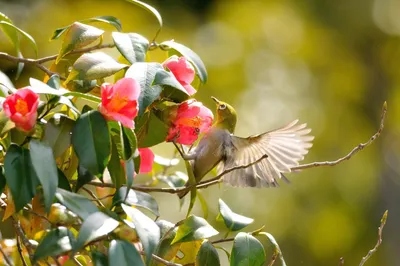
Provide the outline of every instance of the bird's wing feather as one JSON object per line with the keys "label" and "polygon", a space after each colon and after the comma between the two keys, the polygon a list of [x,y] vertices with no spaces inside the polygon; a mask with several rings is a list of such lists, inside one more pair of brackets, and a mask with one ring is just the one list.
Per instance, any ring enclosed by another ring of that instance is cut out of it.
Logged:
{"label": "bird's wing feather", "polygon": [[297,124],[297,119],[286,126],[260,135],[243,138],[231,136],[232,148],[226,152],[226,159],[221,164],[219,168],[219,173],[233,167],[247,165],[256,161],[266,154],[268,157],[253,165],[243,169],[238,169],[229,173],[224,176],[224,181],[234,186],[247,187],[261,187],[278,186],[277,180],[281,178],[286,179],[282,174],[286,172],[290,172],[293,167],[297,166],[307,153],[312,144],[313,136],[308,135],[311,131],[306,124]]}

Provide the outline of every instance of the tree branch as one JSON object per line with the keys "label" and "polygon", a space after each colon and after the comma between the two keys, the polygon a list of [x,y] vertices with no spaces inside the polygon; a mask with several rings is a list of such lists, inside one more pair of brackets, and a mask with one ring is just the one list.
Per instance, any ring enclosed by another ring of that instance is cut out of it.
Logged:
{"label": "tree branch", "polygon": [[382,235],[383,229],[386,223],[387,218],[388,210],[386,210],[381,219],[381,222],[379,227],[378,228],[378,240],[376,244],[373,249],[371,249],[365,257],[363,257],[359,265],[359,266],[363,266],[368,259],[375,253],[382,242]]}
{"label": "tree branch", "polygon": [[[46,67],[42,65],[43,63],[54,60],[57,58],[58,54],[38,59],[22,58],[10,55],[6,53],[0,52],[0,59],[4,59],[15,63],[24,63],[30,65],[32,65],[38,68],[44,72],[49,76],[56,74],[60,75],[59,74],[52,71]],[[71,54],[84,53],[100,49],[107,48],[112,48],[116,45],[112,44],[101,44],[103,45],[98,45],[86,48],[75,50],[67,54]],[[66,80],[66,78],[61,76],[60,77],[61,80]]]}
{"label": "tree branch", "polygon": [[2,247],[1,246],[0,244],[0,251],[4,259],[4,262],[5,260],[7,266],[12,266],[13,264],[5,253]]}
{"label": "tree branch", "polygon": [[384,127],[384,121],[386,116],[387,108],[387,104],[386,101],[383,105],[380,126],[378,130],[368,141],[364,143],[360,143],[359,145],[355,147],[345,156],[338,159],[334,161],[316,162],[305,164],[304,164],[291,168],[291,170],[298,170],[317,167],[324,166],[334,166],[346,160],[348,160],[357,153],[363,149],[368,146],[379,137]]}

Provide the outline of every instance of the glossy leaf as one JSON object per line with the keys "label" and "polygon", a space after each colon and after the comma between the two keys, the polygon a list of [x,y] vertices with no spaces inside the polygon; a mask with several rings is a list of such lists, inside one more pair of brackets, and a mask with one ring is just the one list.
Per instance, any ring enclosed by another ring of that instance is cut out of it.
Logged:
{"label": "glossy leaf", "polygon": [[79,159],[80,164],[94,175],[102,174],[109,160],[111,151],[111,146],[109,132],[107,127],[107,123],[99,111],[90,111],[80,116],[80,117],[76,122],[72,134],[72,144]]}
{"label": "glossy leaf", "polygon": [[66,116],[62,115],[57,115],[49,119],[46,125],[43,140],[51,147],[56,158],[60,156],[70,147],[71,143],[71,133],[73,128],[75,124],[75,121]]}
{"label": "glossy leaf", "polygon": [[136,79],[139,83],[141,88],[141,92],[138,101],[139,109],[138,116],[142,116],[148,106],[150,106],[155,100],[159,98],[162,88],[161,86],[155,85],[153,87],[153,82],[155,78],[157,71],[162,70],[161,64],[157,63],[150,63],[138,62],[129,67],[124,77],[128,77]]}
{"label": "glossy leaf", "polygon": [[82,165],[78,165],[77,172],[78,175],[75,188],[75,192],[78,192],[81,187],[82,189],[82,187],[96,178],[93,174],[84,167]]}
{"label": "glossy leaf", "polygon": [[149,12],[155,16],[158,22],[160,27],[160,31],[163,25],[162,17],[161,16],[157,10],[153,7],[146,3],[142,1],[136,0],[125,0],[127,1],[134,4],[139,6]]}
{"label": "glossy leaf", "polygon": [[266,259],[266,255],[264,249],[262,245],[256,238],[249,234],[240,232],[235,238],[234,241],[231,254],[230,263],[231,266],[260,266],[264,265]]}
{"label": "glossy leaf", "polygon": [[[175,225],[167,221],[163,220],[157,220],[156,223],[159,226],[161,235],[161,239],[159,244],[155,252],[156,255],[167,260],[172,260],[176,255],[182,243],[178,243],[171,245],[171,243],[175,236],[177,231],[177,227],[174,228]],[[156,266],[162,265],[153,260],[152,266]]]}
{"label": "glossy leaf", "polygon": [[106,235],[113,231],[119,224],[119,222],[112,218],[101,212],[95,212],[88,216],[84,221],[79,231],[79,234],[77,238],[76,245],[74,246],[74,250],[78,250],[86,244],[98,238]]}
{"label": "glossy leaf", "polygon": [[7,75],[1,71],[0,72],[0,89],[1,97],[5,97],[9,95],[15,88],[13,84]]}
{"label": "glossy leaf", "polygon": [[[80,22],[88,23],[95,22],[104,22],[109,24],[113,26],[119,31],[123,30],[122,29],[122,26],[120,20],[117,18],[113,16],[98,16],[92,18],[81,20]],[[72,26],[72,24],[65,27],[59,28],[55,30],[52,37],[51,36],[51,40],[53,40],[57,39]]]}
{"label": "glossy leaf", "polygon": [[181,265],[195,265],[196,261],[197,254],[199,251],[202,244],[203,240],[197,240],[195,241],[180,243],[180,246],[179,251],[176,255],[173,261],[173,262],[178,264]]}
{"label": "glossy leaf", "polygon": [[112,148],[110,160],[107,167],[113,184],[115,185],[116,189],[120,188],[122,185],[126,183],[126,179],[125,172],[123,165],[121,163],[121,159],[120,159],[117,146],[113,140],[112,142]]}
{"label": "glossy leaf", "polygon": [[62,189],[66,190],[70,192],[72,192],[69,181],[63,172],[59,169],[57,169],[58,175],[58,187]]}
{"label": "glossy leaf", "polygon": [[126,241],[120,240],[112,240],[108,251],[109,265],[128,266],[133,266],[131,265],[140,266],[144,266],[144,264],[139,253],[135,247],[130,243]]}
{"label": "glossy leaf", "polygon": [[92,261],[94,264],[94,266],[108,266],[108,259],[106,255],[98,251],[93,251],[92,254]]}
{"label": "glossy leaf", "polygon": [[200,191],[198,191],[197,194],[197,196],[200,202],[202,210],[203,210],[203,215],[204,219],[207,219],[208,217],[209,212],[208,207],[207,201],[206,201],[204,197]]}
{"label": "glossy leaf", "polygon": [[220,264],[218,253],[214,246],[208,241],[204,241],[201,246],[196,258],[196,265],[199,266],[219,266]]}
{"label": "glossy leaf", "polygon": [[[16,29],[11,27],[9,27],[3,24],[0,24],[0,28],[9,39],[14,46],[17,53],[19,52],[20,46],[20,42],[18,33]],[[8,22],[9,24],[13,24],[13,23],[10,18],[9,18],[4,14],[0,12],[0,21]]]}
{"label": "glossy leaf", "polygon": [[261,232],[257,234],[266,236],[272,245],[274,249],[274,253],[278,254],[278,256],[282,266],[286,266],[286,262],[285,261],[281,250],[277,242],[273,236],[269,233],[263,232]]}
{"label": "glossy leaf", "polygon": [[80,48],[84,47],[100,38],[104,32],[104,31],[95,27],[78,22],[74,22],[67,30],[64,37],[61,49],[56,60],[56,64],[67,54],[72,51]]}
{"label": "glossy leaf", "polygon": [[182,187],[185,185],[188,180],[188,176],[185,173],[178,171],[175,172],[167,176],[158,176],[157,178],[161,181],[167,184],[171,187],[173,188]]}
{"label": "glossy leaf", "polygon": [[54,158],[53,153],[51,147],[42,142],[35,140],[30,140],[30,157],[32,162],[33,168],[41,184],[43,190],[44,198],[44,203],[46,211],[49,212],[54,199],[55,193],[58,186],[58,174],[56,162]]}
{"label": "glossy leaf", "polygon": [[36,261],[43,258],[55,256],[62,254],[71,250],[75,244],[75,239],[72,233],[68,228],[64,227],[59,227],[54,229],[47,233],[36,249],[36,250],[33,256],[33,260]]}
{"label": "glossy leaf", "polygon": [[40,183],[33,168],[30,155],[29,154],[29,150],[20,147],[14,144],[12,144],[8,149],[5,158],[4,162],[5,176],[7,183],[12,195],[15,206],[15,211],[19,211],[28,203],[29,203],[36,194],[36,188]]}
{"label": "glossy leaf", "polygon": [[113,40],[117,48],[121,54],[127,60],[132,64],[138,62],[145,62],[146,55],[149,45],[149,41],[143,36],[136,33],[127,33],[113,32],[112,35]]}
{"label": "glossy leaf", "polygon": [[219,213],[222,217],[225,224],[227,226],[230,231],[237,231],[242,229],[252,223],[253,223],[254,220],[250,218],[234,213],[222,199],[219,199]]}
{"label": "glossy leaf", "polygon": [[180,84],[172,73],[163,69],[159,69],[161,70],[158,70],[154,79],[153,85],[159,85],[163,87],[163,97],[170,99],[177,102],[181,102],[186,100],[190,97],[185,88]]}
{"label": "glossy leaf", "polygon": [[97,212],[98,208],[90,200],[83,196],[75,193],[72,193],[62,189],[57,189],[56,196],[56,197],[60,203],[79,216],[84,220],[91,214]]}
{"label": "glossy leaf", "polygon": [[60,96],[67,91],[65,90],[57,90],[53,88],[47,84],[41,81],[34,78],[30,78],[29,80],[31,87],[31,88],[35,93],[40,94],[45,94],[59,96]]}
{"label": "glossy leaf", "polygon": [[[126,183],[129,188],[131,187],[133,183],[133,179],[135,174],[135,169],[134,160],[132,159],[130,159],[124,162],[125,166],[126,179],[127,181]],[[127,190],[125,197],[127,197],[128,196],[128,192]]]}
{"label": "glossy leaf", "polygon": [[0,165],[0,194],[3,193],[4,189],[6,185],[6,180],[4,172],[4,167],[1,167]]}
{"label": "glossy leaf", "polygon": [[[156,200],[149,194],[144,192],[138,191],[132,190],[134,189],[129,189],[126,187],[120,187],[113,198],[113,204],[114,206],[121,203],[124,203],[131,206],[141,207],[146,209],[150,211],[156,216],[160,216],[159,212],[159,208]],[[125,197],[127,193],[128,191],[128,194],[126,198]]]}
{"label": "glossy leaf", "polygon": [[116,61],[110,56],[102,52],[95,52],[91,53],[86,53],[79,57],[74,63],[73,68],[68,77],[66,83],[72,80],[92,80],[104,78],[112,75],[119,71],[127,66]]}
{"label": "glossy leaf", "polygon": [[151,261],[153,254],[160,240],[160,229],[154,221],[137,209],[124,204],[120,204],[127,215],[132,221],[134,225],[140,240],[143,246],[146,257],[146,264],[149,265]]}
{"label": "glossy leaf", "polygon": [[179,226],[175,237],[171,244],[177,243],[193,241],[197,240],[204,239],[211,237],[219,233],[219,232],[212,227],[205,219],[192,215],[191,215],[185,219],[183,223]]}
{"label": "glossy leaf", "polygon": [[[0,25],[3,30],[4,31],[9,33],[6,33],[8,37],[13,36],[14,39],[14,33],[13,35],[9,34],[10,32],[14,30],[16,32],[20,34],[26,38],[33,49],[34,49],[36,57],[37,57],[38,53],[37,45],[33,37],[24,31],[14,25],[8,21],[3,20],[2,21],[0,16],[0,18]],[[15,44],[14,40],[12,42]]]}
{"label": "glossy leaf", "polygon": [[187,47],[179,43],[172,41],[166,41],[162,43],[161,44],[169,47],[177,51],[193,64],[196,70],[197,74],[202,82],[202,83],[206,83],[207,81],[208,76],[206,68],[202,60],[201,59],[194,51]]}
{"label": "glossy leaf", "polygon": [[141,148],[150,147],[158,144],[164,142],[168,134],[168,126],[159,119],[152,111],[143,115],[137,122],[135,130],[138,141],[138,147]]}
{"label": "glossy leaf", "polygon": [[52,88],[57,90],[61,88],[61,85],[60,76],[56,74],[52,75],[46,83],[48,85]]}

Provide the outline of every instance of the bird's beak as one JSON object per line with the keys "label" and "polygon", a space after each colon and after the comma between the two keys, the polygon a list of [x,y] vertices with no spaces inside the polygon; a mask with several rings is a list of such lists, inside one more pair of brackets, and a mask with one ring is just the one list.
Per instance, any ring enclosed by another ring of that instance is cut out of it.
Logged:
{"label": "bird's beak", "polygon": [[216,103],[217,104],[221,103],[220,102],[218,99],[212,96],[211,97]]}

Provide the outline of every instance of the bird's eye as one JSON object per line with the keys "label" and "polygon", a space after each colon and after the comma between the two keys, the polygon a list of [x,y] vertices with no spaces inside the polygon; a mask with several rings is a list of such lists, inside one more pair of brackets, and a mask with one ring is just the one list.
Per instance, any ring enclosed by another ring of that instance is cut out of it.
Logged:
{"label": "bird's eye", "polygon": [[226,105],[225,104],[221,104],[220,106],[219,104],[219,109],[222,110],[226,109]]}

